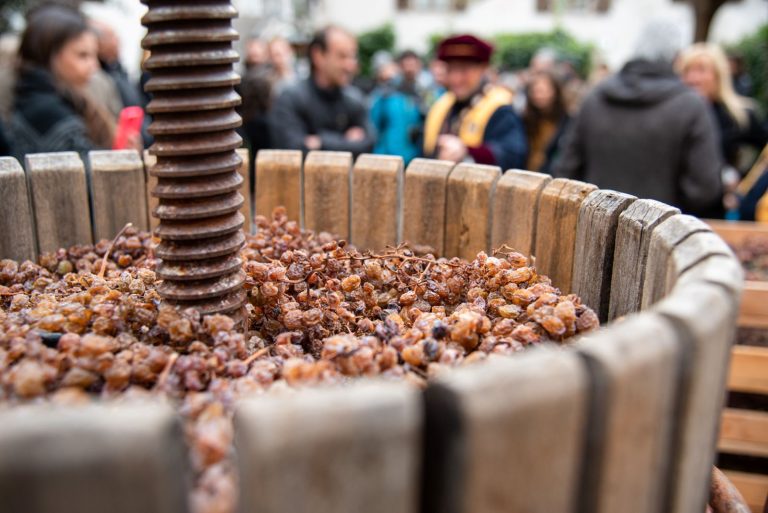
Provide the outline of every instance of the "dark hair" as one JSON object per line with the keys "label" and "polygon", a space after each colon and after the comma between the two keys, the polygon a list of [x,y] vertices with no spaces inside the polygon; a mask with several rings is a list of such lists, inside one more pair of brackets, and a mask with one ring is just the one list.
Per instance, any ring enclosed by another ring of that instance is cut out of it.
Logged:
{"label": "dark hair", "polygon": [[397,61],[400,62],[408,58],[414,58],[420,60],[421,60],[421,58],[414,50],[408,49],[403,51],[402,51],[397,58]]}
{"label": "dark hair", "polygon": [[[52,73],[51,66],[52,58],[69,42],[87,32],[94,32],[86,20],[77,10],[59,4],[45,4],[30,11],[27,15],[27,26],[22,36],[18,52],[18,74],[23,73],[27,70],[38,68]],[[73,107],[75,111],[84,121],[88,135],[95,146],[107,148],[111,146],[114,133],[115,122],[102,103],[93,99],[86,93],[74,90],[66,84],[54,79],[53,83],[59,95]]]}
{"label": "dark hair", "polygon": [[[554,74],[546,71],[541,71],[530,76],[527,84],[525,90],[527,100],[525,110],[523,114],[523,119],[527,135],[530,139],[535,135],[538,130],[541,123],[546,120],[559,122],[567,113],[563,96],[561,83]],[[532,88],[535,81],[540,78],[543,78],[549,81],[553,88],[554,93],[553,104],[550,110],[546,112],[533,105],[530,100]]]}
{"label": "dark hair", "polygon": [[315,32],[308,46],[307,55],[312,73],[315,71],[315,65],[312,58],[313,52],[316,49],[324,53],[328,50],[328,37],[332,32],[337,31],[350,37],[355,37],[346,30],[338,26],[332,25],[328,25]]}
{"label": "dark hair", "polygon": [[84,17],[76,10],[61,5],[49,4],[30,11],[27,16],[27,26],[22,36],[18,52],[19,64],[22,68],[26,66],[39,67],[49,70],[52,57],[57,53],[70,41],[91,30]]}

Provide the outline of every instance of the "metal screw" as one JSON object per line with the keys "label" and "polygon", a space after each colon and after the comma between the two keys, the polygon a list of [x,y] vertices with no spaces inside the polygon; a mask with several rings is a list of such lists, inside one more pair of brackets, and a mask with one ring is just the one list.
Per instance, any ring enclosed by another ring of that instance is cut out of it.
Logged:
{"label": "metal screw", "polygon": [[161,221],[155,233],[161,240],[156,253],[163,261],[156,273],[164,280],[158,291],[166,302],[183,307],[196,307],[202,314],[221,313],[237,314],[247,297],[243,287],[245,279],[238,254],[246,239],[242,230],[244,219],[239,210],[245,200],[239,192],[243,180],[237,171],[242,162],[235,150],[241,146],[242,139],[234,130],[241,125],[241,119],[234,109],[241,101],[233,87],[241,81],[232,66],[240,59],[232,44],[239,37],[231,22],[238,14],[229,0],[141,0],[149,9],[141,22],[149,30],[141,45],[151,53],[144,66],[152,74],[144,89],[154,95],[146,110],[154,117],[149,130],[156,140],[149,150],[158,159],[148,172],[159,179],[152,193],[159,198],[159,204],[152,214]]}

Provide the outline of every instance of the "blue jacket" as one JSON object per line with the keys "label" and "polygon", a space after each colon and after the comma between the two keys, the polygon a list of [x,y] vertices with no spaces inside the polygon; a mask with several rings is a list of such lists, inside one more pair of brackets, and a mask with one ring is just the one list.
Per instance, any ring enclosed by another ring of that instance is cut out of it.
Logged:
{"label": "blue jacket", "polygon": [[372,102],[370,112],[370,119],[377,132],[377,141],[374,147],[374,153],[394,155],[400,155],[404,160],[406,165],[414,158],[420,155],[420,138],[423,122],[420,100],[415,94],[410,94],[390,85],[386,85],[376,89],[372,95]]}

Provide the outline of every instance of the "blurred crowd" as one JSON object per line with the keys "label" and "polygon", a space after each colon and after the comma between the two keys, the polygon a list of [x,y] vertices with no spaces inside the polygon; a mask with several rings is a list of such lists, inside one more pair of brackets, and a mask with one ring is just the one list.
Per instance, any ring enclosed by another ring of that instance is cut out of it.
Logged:
{"label": "blurred crowd", "polygon": [[[579,76],[571,62],[549,47],[538,50],[524,70],[496,70],[492,65],[493,45],[468,33],[443,40],[430,60],[408,49],[395,55],[382,51],[372,57],[373,78],[360,77],[356,36],[340,27],[330,26],[318,31],[307,45],[295,46],[284,38],[246,40],[240,93],[243,139],[254,156],[261,149],[277,148],[399,155],[407,162],[423,157],[545,172],[557,176],[584,180],[605,188],[663,201],[699,216],[768,220],[768,124],[751,97],[753,85],[737,55],[727,55],[718,45],[700,43],[685,48],[678,26],[658,19],[645,28],[630,59],[619,71],[598,65],[587,78]],[[130,117],[152,100],[141,88],[147,76],[134,83],[120,63],[120,46],[113,27],[63,7],[46,6],[31,12],[17,46],[0,39],[0,154],[22,158],[27,153],[118,148],[148,149],[152,142],[149,116]]]}

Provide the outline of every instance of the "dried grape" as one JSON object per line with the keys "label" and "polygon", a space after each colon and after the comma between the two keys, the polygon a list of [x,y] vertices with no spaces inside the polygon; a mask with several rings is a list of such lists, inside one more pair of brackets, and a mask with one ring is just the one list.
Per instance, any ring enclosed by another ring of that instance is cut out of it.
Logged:
{"label": "dried grape", "polygon": [[[271,217],[256,217],[257,234],[249,236],[241,253],[248,294],[243,327],[222,314],[202,318],[195,309],[179,310],[163,305],[159,296],[154,243],[150,235],[128,227],[107,256],[109,241],[74,247],[41,256],[39,263],[0,260],[0,399],[12,405],[35,399],[73,405],[99,398],[124,400],[152,395],[168,397],[183,417],[196,482],[191,501],[194,513],[229,513],[236,510],[236,476],[232,459],[232,414],[238,397],[268,390],[279,382],[295,387],[344,382],[352,378],[381,375],[423,387],[428,379],[453,367],[482,361],[489,354],[512,355],[527,346],[548,342],[563,343],[567,338],[598,328],[598,317],[574,295],[564,296],[521,253],[479,254],[473,261],[437,258],[422,248],[416,252],[403,245],[380,253],[362,252],[326,233],[303,231],[278,207]],[[99,275],[106,254],[106,268]]]}

